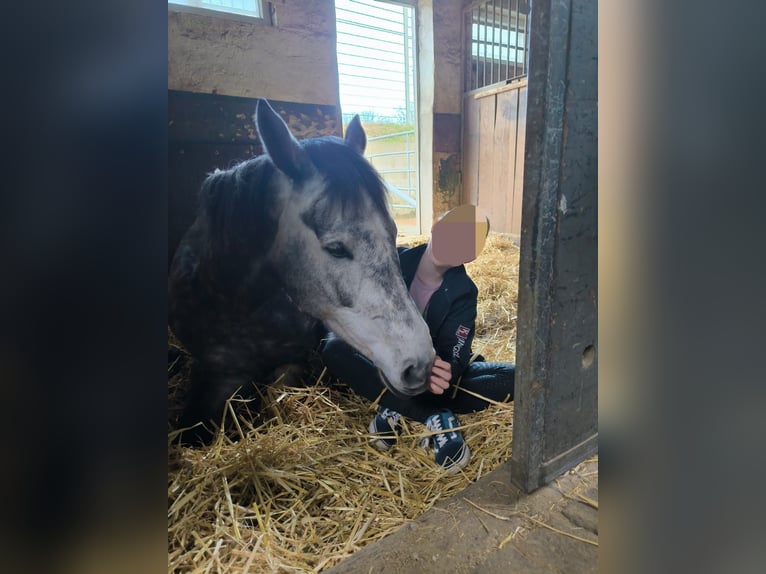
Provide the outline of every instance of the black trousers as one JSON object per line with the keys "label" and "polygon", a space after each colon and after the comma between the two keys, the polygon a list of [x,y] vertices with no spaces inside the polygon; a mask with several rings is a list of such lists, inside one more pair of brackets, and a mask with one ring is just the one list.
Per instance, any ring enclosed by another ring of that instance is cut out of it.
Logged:
{"label": "black trousers", "polygon": [[[487,408],[490,403],[460,390],[465,389],[494,401],[505,402],[513,400],[515,373],[515,365],[508,363],[476,361],[467,367],[457,385],[452,385],[442,396],[427,392],[415,397],[403,399],[395,396],[390,392],[385,392],[380,401],[380,405],[396,411],[405,416],[423,423],[428,417],[445,408],[457,414],[475,412]],[[379,378],[377,367],[367,358],[343,340],[330,335],[321,348],[321,356],[330,374],[370,401],[377,400],[384,388]]]}

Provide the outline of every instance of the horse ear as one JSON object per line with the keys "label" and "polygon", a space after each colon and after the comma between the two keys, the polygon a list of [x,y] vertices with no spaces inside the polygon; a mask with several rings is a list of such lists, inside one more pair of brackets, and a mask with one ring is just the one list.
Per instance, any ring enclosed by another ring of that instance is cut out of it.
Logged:
{"label": "horse ear", "polygon": [[292,135],[283,119],[273,109],[265,99],[259,99],[256,108],[256,123],[259,136],[265,150],[277,168],[293,179],[301,179],[310,172],[310,161],[297,140]]}
{"label": "horse ear", "polygon": [[363,154],[366,147],[367,139],[366,135],[360,120],[359,115],[355,115],[349,123],[346,130],[345,140],[347,144],[357,151],[358,153]]}

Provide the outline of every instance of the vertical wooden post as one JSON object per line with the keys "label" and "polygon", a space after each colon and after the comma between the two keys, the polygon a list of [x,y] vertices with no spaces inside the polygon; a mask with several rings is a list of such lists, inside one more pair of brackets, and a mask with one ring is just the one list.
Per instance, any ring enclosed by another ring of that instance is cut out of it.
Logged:
{"label": "vertical wooden post", "polygon": [[514,433],[511,469],[512,481],[528,492],[544,485],[597,450],[597,346],[597,0],[536,1],[532,3],[527,121],[522,222]]}

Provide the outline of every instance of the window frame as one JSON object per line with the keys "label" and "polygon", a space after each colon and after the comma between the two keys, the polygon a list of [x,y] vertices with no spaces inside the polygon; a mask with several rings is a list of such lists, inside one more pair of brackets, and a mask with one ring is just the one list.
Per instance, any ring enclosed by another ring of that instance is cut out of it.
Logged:
{"label": "window frame", "polygon": [[[228,11],[226,7],[198,6],[186,4],[183,0],[168,0],[168,12],[189,13],[204,16],[233,20],[249,23],[259,23],[268,25],[272,25],[272,9],[271,2],[264,0],[255,0],[260,9],[261,15],[257,16]],[[193,2],[195,0],[185,0]]]}

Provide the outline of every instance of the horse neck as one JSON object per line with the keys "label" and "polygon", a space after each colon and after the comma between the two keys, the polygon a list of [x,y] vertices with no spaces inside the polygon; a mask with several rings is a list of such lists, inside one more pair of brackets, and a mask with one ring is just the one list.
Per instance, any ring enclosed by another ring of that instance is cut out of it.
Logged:
{"label": "horse neck", "polygon": [[[257,158],[219,175],[224,180],[219,184],[225,187],[219,197],[207,205],[207,245],[205,251],[205,266],[211,270],[211,282],[216,283],[216,288],[226,291],[239,290],[258,282],[263,274],[268,272],[270,256],[279,224],[279,219],[284,203],[284,195],[274,181],[274,168]],[[217,184],[210,182],[211,187]]]}

